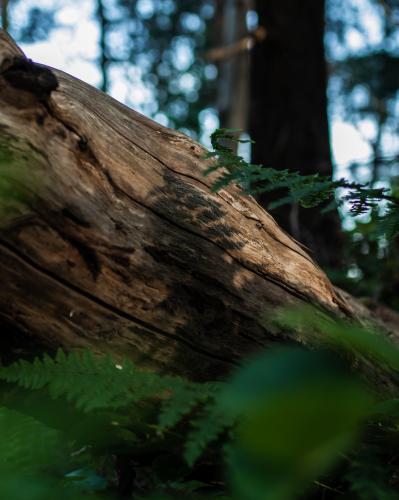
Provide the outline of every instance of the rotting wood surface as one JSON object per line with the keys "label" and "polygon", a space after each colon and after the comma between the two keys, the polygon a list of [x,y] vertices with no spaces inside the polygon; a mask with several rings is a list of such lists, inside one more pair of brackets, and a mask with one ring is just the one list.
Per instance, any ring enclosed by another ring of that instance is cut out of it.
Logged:
{"label": "rotting wood surface", "polygon": [[[236,185],[215,193],[210,190],[216,176],[203,177],[206,166],[203,147],[181,133],[163,127],[88,85],[60,71],[33,64],[21,64],[22,52],[3,31],[0,35],[0,143],[7,151],[7,168],[18,180],[30,200],[4,221],[0,237],[0,322],[5,332],[2,349],[15,338],[24,338],[48,348],[90,346],[96,351],[122,355],[160,371],[177,373],[204,380],[226,373],[244,357],[265,346],[296,336],[296,332],[281,332],[266,320],[279,307],[313,304],[326,312],[353,319],[371,319],[370,311],[345,293],[335,290],[323,272],[300,246],[277,226],[273,218],[250,197],[244,197]],[[395,337],[398,323],[392,320],[385,330]],[[57,86],[48,74],[56,77]]]}

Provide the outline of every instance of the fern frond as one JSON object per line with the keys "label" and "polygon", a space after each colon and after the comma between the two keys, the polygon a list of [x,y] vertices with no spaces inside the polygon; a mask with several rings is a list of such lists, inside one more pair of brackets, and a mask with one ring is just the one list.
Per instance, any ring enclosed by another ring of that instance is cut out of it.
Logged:
{"label": "fern frond", "polygon": [[50,394],[54,398],[64,397],[84,411],[90,411],[96,409],[113,409],[125,407],[134,402],[157,395],[165,390],[166,382],[155,374],[138,369],[133,363],[125,362],[119,366],[111,357],[95,357],[90,351],[74,352],[67,355],[60,349],[54,359],[45,354],[41,360],[37,358],[32,364],[22,360],[10,366],[0,370],[0,378],[8,382],[12,382],[28,389],[40,389],[46,387]]}
{"label": "fern frond", "polygon": [[189,434],[185,444],[184,458],[191,467],[204,452],[210,443],[215,440],[225,431],[234,425],[237,415],[233,413],[229,414],[216,403],[205,406],[201,416],[191,422],[193,429]]}
{"label": "fern frond", "polygon": [[190,414],[197,405],[204,404],[212,398],[217,399],[218,393],[223,385],[219,383],[205,384],[194,384],[185,382],[180,384],[176,384],[173,388],[171,396],[163,403],[160,411],[158,423],[159,428],[158,430],[161,434],[167,430],[175,426],[186,416]]}
{"label": "fern frond", "polygon": [[55,399],[63,397],[80,409],[86,412],[99,409],[112,409],[125,408],[134,403],[147,399],[156,398],[160,400],[161,404],[159,427],[160,433],[177,424],[184,416],[188,414],[197,403],[207,400],[214,391],[218,384],[195,384],[179,377],[163,376],[136,367],[133,363],[126,361],[118,365],[110,356],[102,357],[96,357],[88,350],[66,354],[60,349],[54,359],[47,355],[40,359],[36,358],[33,363],[22,360],[0,370],[0,378],[8,382],[14,383],[25,388],[35,390],[45,388],[49,391],[50,396]]}
{"label": "fern frond", "polygon": [[158,432],[161,434],[167,430],[177,425],[186,415],[190,414],[193,409],[197,404],[205,399],[209,396],[205,394],[196,387],[183,384],[174,388],[173,393],[169,399],[165,401],[161,408],[158,421]]}
{"label": "fern frond", "polygon": [[[360,183],[350,182],[344,179],[334,180],[328,177],[317,174],[311,175],[302,175],[295,171],[274,169],[260,165],[249,164],[241,157],[235,154],[232,148],[227,145],[231,141],[240,143],[247,141],[242,141],[232,134],[230,130],[218,129],[211,136],[211,142],[213,149],[206,157],[216,159],[204,174],[220,170],[221,174],[214,184],[212,190],[217,191],[233,182],[238,183],[248,194],[259,194],[278,190],[284,194],[269,205],[267,209],[272,210],[287,204],[298,203],[305,208],[311,208],[330,201],[324,213],[338,205],[349,203],[351,215],[356,216],[367,213],[380,206],[381,201],[389,203],[389,209],[384,216],[377,217],[381,228],[379,235],[384,234],[388,239],[392,239],[399,234],[399,198],[393,189],[371,187]],[[335,193],[338,188],[341,193],[335,201]]]}
{"label": "fern frond", "polygon": [[384,234],[388,240],[392,239],[399,235],[399,211],[398,207],[394,205],[390,205],[387,211],[384,215],[379,218],[379,223],[377,227],[378,233],[379,235]]}

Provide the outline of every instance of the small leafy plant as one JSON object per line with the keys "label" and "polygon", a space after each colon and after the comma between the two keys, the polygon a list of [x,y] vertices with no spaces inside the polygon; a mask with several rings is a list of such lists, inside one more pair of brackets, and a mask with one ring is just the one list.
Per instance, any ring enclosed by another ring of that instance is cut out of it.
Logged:
{"label": "small leafy plant", "polygon": [[[330,201],[321,211],[325,212],[349,203],[351,215],[356,216],[367,213],[380,206],[382,202],[386,205],[382,214],[378,210],[373,212],[378,218],[377,230],[379,235],[384,235],[388,238],[393,238],[399,234],[399,197],[387,188],[376,188],[355,182],[350,182],[344,179],[334,180],[318,174],[310,175],[305,175],[289,170],[279,170],[261,165],[257,165],[246,162],[242,157],[237,155],[229,145],[233,142],[244,143],[253,141],[236,139],[237,130],[229,129],[217,129],[211,136],[212,151],[206,154],[206,158],[216,160],[207,170],[206,175],[219,170],[221,174],[212,189],[218,191],[232,182],[238,183],[249,194],[257,194],[274,191],[285,191],[286,195],[269,204],[268,209],[272,210],[285,204],[297,203],[306,208],[311,208]],[[336,196],[337,191],[341,194]]]}

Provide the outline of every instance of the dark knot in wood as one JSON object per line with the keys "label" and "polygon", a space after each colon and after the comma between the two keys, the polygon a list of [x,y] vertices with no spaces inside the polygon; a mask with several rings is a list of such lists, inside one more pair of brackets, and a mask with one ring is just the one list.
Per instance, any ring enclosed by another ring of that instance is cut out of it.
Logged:
{"label": "dark knot in wood", "polygon": [[23,90],[32,93],[40,100],[44,100],[49,98],[52,91],[56,90],[59,85],[57,78],[51,70],[39,64],[35,63],[31,60],[23,57],[16,57],[11,65],[3,72],[3,76],[10,85],[17,89]]}

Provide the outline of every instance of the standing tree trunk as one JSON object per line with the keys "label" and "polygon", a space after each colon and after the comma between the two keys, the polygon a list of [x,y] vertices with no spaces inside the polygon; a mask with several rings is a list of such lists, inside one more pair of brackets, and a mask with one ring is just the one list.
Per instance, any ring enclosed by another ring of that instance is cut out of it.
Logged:
{"label": "standing tree trunk", "polygon": [[105,6],[102,0],[96,0],[96,13],[99,30],[99,53],[98,64],[101,74],[101,78],[100,89],[104,92],[109,92],[109,73],[110,59],[108,53],[108,47],[107,40],[109,33],[109,22],[106,17]]}
{"label": "standing tree trunk", "polygon": [[[165,128],[129,109],[105,94],[66,74],[28,61],[4,32],[0,32],[0,180],[14,183],[20,196],[9,206],[0,234],[0,318],[2,359],[41,349],[90,347],[96,351],[127,357],[160,372],[176,373],[200,380],[208,380],[225,374],[244,357],[277,341],[301,339],[302,332],[282,330],[269,319],[276,308],[312,304],[323,314],[370,322],[371,313],[350,297],[334,289],[322,271],[252,198],[243,197],[237,185],[213,194],[211,187],[216,177],[205,177],[204,148],[182,134]],[[385,332],[397,335],[397,319],[394,314],[385,324]]]}
{"label": "standing tree trunk", "polygon": [[[236,53],[223,56],[218,60],[218,70],[217,103],[221,126],[222,128],[237,129],[248,133],[248,118],[249,76],[250,58],[247,50],[242,50]],[[230,47],[246,37],[248,33],[246,21],[246,15],[252,6],[253,0],[227,0],[218,2],[214,22],[213,33],[214,31],[213,43],[222,52],[224,47]]]}
{"label": "standing tree trunk", "polygon": [[[252,162],[279,169],[290,169],[305,174],[319,173],[328,176],[332,173],[327,112],[326,86],[327,82],[324,48],[324,0],[257,0],[258,23],[266,29],[267,37],[263,43],[257,43],[252,53],[250,135],[254,142]],[[282,227],[313,251],[319,263],[324,267],[337,268],[340,263],[341,243],[340,224],[337,211],[321,217],[319,209],[311,210],[295,206],[277,209],[273,214]],[[272,200],[269,193],[260,197],[260,203],[266,207]]]}
{"label": "standing tree trunk", "polygon": [[8,32],[9,28],[9,0],[0,0],[0,7],[1,21],[2,29]]}

